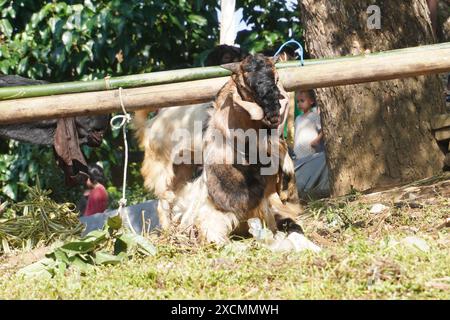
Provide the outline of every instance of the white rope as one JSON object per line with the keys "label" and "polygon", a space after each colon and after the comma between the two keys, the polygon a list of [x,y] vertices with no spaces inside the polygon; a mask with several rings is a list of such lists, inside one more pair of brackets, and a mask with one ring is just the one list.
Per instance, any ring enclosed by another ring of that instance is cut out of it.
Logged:
{"label": "white rope", "polygon": [[[128,161],[128,153],[127,130],[127,125],[131,120],[131,116],[127,112],[124,105],[122,94],[122,87],[119,87],[119,94],[120,104],[124,115],[116,115],[110,120],[110,124],[112,128],[117,130],[121,128],[123,132],[124,146],[125,150],[124,151],[124,165],[123,180],[122,193],[122,197],[119,201],[119,207],[118,211],[122,218],[123,218],[122,212],[127,203],[126,194],[127,175]],[[127,217],[129,228],[136,234],[135,230],[132,226],[128,214]],[[122,120],[117,126],[114,122],[117,120]]]}

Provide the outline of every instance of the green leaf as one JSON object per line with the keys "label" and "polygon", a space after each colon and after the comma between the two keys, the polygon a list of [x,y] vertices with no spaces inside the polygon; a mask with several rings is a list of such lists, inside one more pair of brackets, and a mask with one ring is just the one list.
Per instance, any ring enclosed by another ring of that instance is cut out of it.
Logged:
{"label": "green leaf", "polygon": [[90,1],[92,0],[85,0],[84,3],[85,6],[89,9],[94,12],[96,11],[96,9],[92,2]]}
{"label": "green leaf", "polygon": [[83,273],[87,274],[91,272],[92,272],[93,268],[92,265],[88,264],[88,263],[78,256],[74,256],[70,258],[69,257],[70,265],[79,270]]}
{"label": "green leaf", "polygon": [[10,23],[7,19],[4,19],[0,20],[0,32],[4,33],[9,39],[12,35],[13,29]]}
{"label": "green leaf", "polygon": [[173,24],[176,25],[179,29],[184,31],[185,29],[184,25],[181,23],[180,23],[179,19],[175,16],[171,14],[170,13],[169,17]]}
{"label": "green leaf", "polygon": [[127,255],[123,252],[118,255],[113,255],[106,252],[100,251],[102,252],[97,252],[95,255],[95,260],[94,260],[97,265],[111,264],[115,265],[120,263],[126,259]]}
{"label": "green leaf", "polygon": [[121,237],[117,238],[114,244],[114,254],[119,255],[117,254],[124,253],[128,253],[132,250],[133,244],[125,241],[122,239],[123,235]]}
{"label": "green leaf", "polygon": [[72,6],[72,7],[75,12],[80,12],[83,10],[84,6],[81,4],[76,4]]}
{"label": "green leaf", "polygon": [[50,270],[51,270],[53,265],[55,264],[53,259],[46,258],[23,268],[19,270],[17,274],[19,275],[23,275],[27,277],[31,277],[48,278],[46,279],[52,278],[53,274]]}
{"label": "green leaf", "polygon": [[97,243],[94,241],[74,241],[76,242],[72,242],[62,245],[59,249],[65,252],[68,256],[68,258],[81,253],[85,253],[92,252],[95,248]]}
{"label": "green leaf", "polygon": [[100,242],[107,238],[108,233],[106,232],[108,231],[103,230],[94,230],[90,232],[80,240],[83,241]]}
{"label": "green leaf", "polygon": [[146,255],[152,255],[152,256],[156,255],[157,251],[153,244],[152,244],[145,238],[139,235],[136,235],[137,239],[137,244],[141,252],[142,253]]}
{"label": "green leaf", "polygon": [[65,46],[67,51],[69,51],[69,50],[72,45],[72,32],[70,31],[65,31],[62,36],[62,40]]}
{"label": "green leaf", "polygon": [[50,255],[54,257],[54,260],[64,262],[62,263],[69,264],[69,259],[66,253],[67,252],[65,252],[59,248],[58,248],[54,250],[54,252]]}
{"label": "green leaf", "polygon": [[[49,19],[48,23],[50,27],[51,32],[54,34],[56,33],[57,29],[58,22],[59,22],[62,20],[58,17],[53,17]],[[60,24],[60,28],[62,26],[61,22]]]}
{"label": "green leaf", "polygon": [[18,199],[17,198],[17,184],[8,184],[4,186],[3,185],[2,192],[10,198],[14,200]]}
{"label": "green leaf", "polygon": [[95,41],[90,40],[89,41],[82,45],[82,47],[83,51],[87,52],[89,57],[90,61],[93,61],[94,59],[94,57],[92,49],[94,42]]}
{"label": "green leaf", "polygon": [[115,253],[124,252],[130,253],[133,248],[137,247],[140,252],[145,255],[156,255],[157,251],[155,247],[145,238],[140,235],[135,234],[128,232],[117,238],[115,246]]}
{"label": "green leaf", "polygon": [[196,24],[200,26],[204,26],[207,25],[208,22],[207,19],[202,16],[194,14],[190,14],[188,17],[188,21],[192,23]]}
{"label": "green leaf", "polygon": [[121,236],[117,238],[115,243],[114,252],[116,254],[118,254],[122,252],[129,253],[137,246],[137,242],[134,234],[133,234],[129,232],[122,234]]}
{"label": "green leaf", "polygon": [[120,215],[115,215],[117,216],[110,217],[108,218],[107,223],[108,227],[113,230],[119,230],[122,226],[122,219]]}

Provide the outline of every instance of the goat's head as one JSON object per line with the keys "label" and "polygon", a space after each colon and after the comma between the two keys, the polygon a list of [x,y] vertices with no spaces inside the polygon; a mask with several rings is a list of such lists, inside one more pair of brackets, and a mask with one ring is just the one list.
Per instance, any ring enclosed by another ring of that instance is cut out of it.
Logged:
{"label": "goat's head", "polygon": [[267,57],[261,54],[247,56],[244,60],[239,63],[232,63],[221,66],[233,72],[232,78],[236,84],[238,96],[234,97],[235,102],[243,108],[249,113],[252,120],[260,120],[267,128],[278,128],[283,121],[281,111],[280,99],[284,99],[278,87],[279,78],[275,66],[277,58],[273,58]]}

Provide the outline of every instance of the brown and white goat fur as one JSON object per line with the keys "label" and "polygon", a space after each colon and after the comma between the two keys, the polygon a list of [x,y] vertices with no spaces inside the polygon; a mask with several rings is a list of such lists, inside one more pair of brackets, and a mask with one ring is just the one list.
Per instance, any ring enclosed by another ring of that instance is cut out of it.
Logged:
{"label": "brown and white goat fur", "polygon": [[[145,186],[154,192],[159,197],[158,214],[163,229],[175,224],[182,230],[196,230],[202,239],[208,242],[223,243],[227,241],[230,234],[245,235],[248,229],[247,220],[256,217],[262,219],[271,230],[302,231],[294,221],[300,210],[298,203],[285,203],[290,198],[296,199],[297,192],[295,185],[293,164],[288,154],[286,142],[278,137],[286,120],[289,99],[280,82],[272,59],[259,55],[248,57],[241,62],[224,66],[232,71],[233,75],[224,87],[220,90],[212,107],[208,104],[186,107],[177,107],[165,109],[145,125],[146,112],[137,112],[135,119],[138,139],[145,150],[145,157],[141,171],[145,180]],[[261,174],[262,165],[243,162],[236,164],[237,151],[233,144],[224,143],[217,138],[217,133],[228,141],[237,141],[242,137],[232,135],[233,129],[250,130],[277,129],[277,139],[258,139],[257,144],[259,151],[270,156],[278,157],[279,167],[272,175]],[[199,167],[194,164],[174,164],[174,145],[182,145],[181,152],[196,152],[199,145],[202,149],[202,170],[200,177],[194,177]],[[190,137],[184,141],[170,139],[171,130],[183,128],[193,131],[193,125],[195,120],[204,122],[206,129],[202,137],[196,136]],[[294,182],[282,187],[286,180],[283,176]],[[277,154],[271,154],[272,150],[277,150]],[[271,146],[275,141],[276,147]]]}

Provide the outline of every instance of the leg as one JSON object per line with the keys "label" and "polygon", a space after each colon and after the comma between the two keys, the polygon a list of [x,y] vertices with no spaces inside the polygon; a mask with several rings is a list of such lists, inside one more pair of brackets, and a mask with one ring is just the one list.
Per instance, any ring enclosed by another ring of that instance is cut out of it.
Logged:
{"label": "leg", "polygon": [[270,207],[273,213],[276,225],[278,230],[283,232],[290,233],[296,232],[303,233],[303,230],[300,225],[295,222],[295,219],[298,215],[300,211],[300,207],[298,207],[294,204],[283,204],[277,193],[273,193],[269,198]]}

